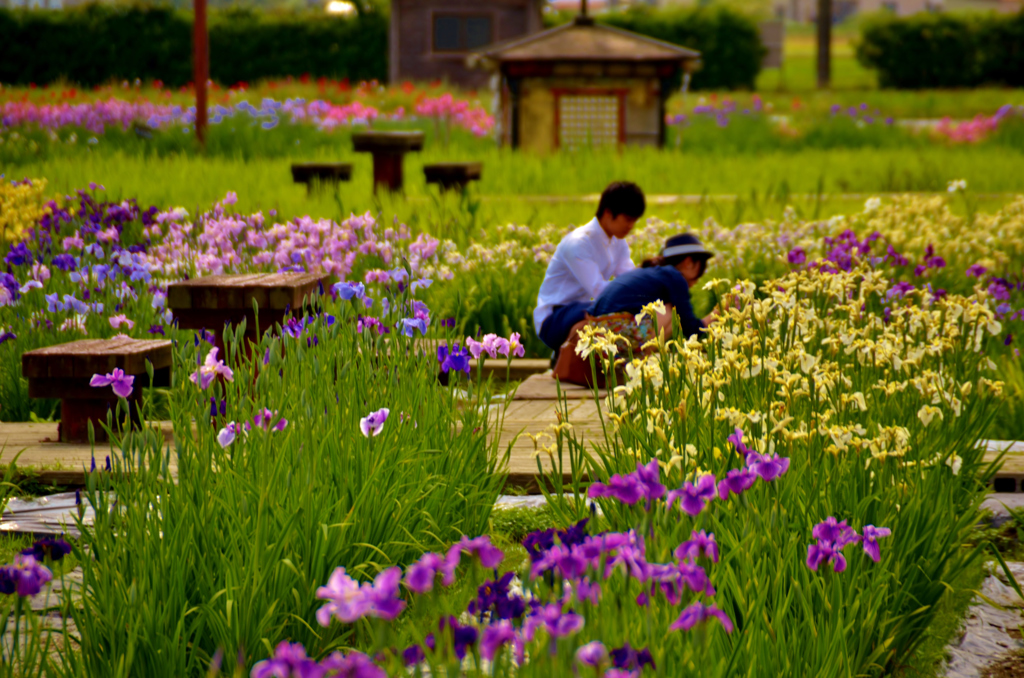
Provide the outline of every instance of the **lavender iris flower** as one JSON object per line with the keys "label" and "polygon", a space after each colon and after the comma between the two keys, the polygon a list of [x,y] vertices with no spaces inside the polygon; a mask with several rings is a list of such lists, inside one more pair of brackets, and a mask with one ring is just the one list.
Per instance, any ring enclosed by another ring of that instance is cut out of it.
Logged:
{"label": "lavender iris flower", "polygon": [[123,398],[127,398],[132,394],[133,388],[134,376],[125,374],[120,368],[115,368],[112,372],[106,375],[94,374],[90,381],[90,386],[95,387],[102,387],[111,386],[116,396]]}
{"label": "lavender iris flower", "polygon": [[361,418],[360,423],[360,430],[365,437],[378,436],[381,432],[384,424],[388,417],[390,410],[387,408],[382,408],[379,410],[371,413],[365,417]]}

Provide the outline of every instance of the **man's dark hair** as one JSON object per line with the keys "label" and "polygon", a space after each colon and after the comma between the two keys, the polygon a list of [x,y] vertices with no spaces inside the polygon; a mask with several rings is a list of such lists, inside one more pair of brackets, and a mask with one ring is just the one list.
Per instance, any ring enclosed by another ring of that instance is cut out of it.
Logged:
{"label": "man's dark hair", "polygon": [[596,215],[599,219],[606,209],[610,211],[613,218],[624,214],[634,219],[639,219],[645,211],[646,203],[643,191],[635,183],[622,181],[609,184],[601,196]]}

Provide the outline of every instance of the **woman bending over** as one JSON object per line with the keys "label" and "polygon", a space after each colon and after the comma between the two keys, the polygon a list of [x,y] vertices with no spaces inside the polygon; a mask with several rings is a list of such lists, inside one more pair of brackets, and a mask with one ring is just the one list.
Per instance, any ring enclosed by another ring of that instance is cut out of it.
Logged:
{"label": "woman bending over", "polygon": [[688,338],[701,332],[713,318],[714,313],[701,320],[695,316],[690,297],[690,289],[705,272],[708,260],[714,255],[692,234],[681,234],[669,238],[659,256],[643,262],[642,267],[624,273],[612,280],[595,301],[590,313],[595,317],[624,312],[636,314],[647,304],[660,300],[666,304],[666,311],[657,318],[658,332],[666,338],[670,338],[672,331],[672,310],[678,315],[684,337]]}

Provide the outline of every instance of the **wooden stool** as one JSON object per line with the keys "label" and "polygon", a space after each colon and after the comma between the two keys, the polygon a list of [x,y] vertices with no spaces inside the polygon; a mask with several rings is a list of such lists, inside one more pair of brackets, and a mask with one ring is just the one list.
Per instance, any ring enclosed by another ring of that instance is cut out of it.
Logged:
{"label": "wooden stool", "polygon": [[88,443],[88,422],[93,421],[95,441],[107,440],[106,433],[100,424],[106,422],[107,411],[115,407],[118,400],[111,387],[93,387],[88,384],[95,374],[105,375],[117,368],[134,377],[133,390],[128,398],[133,422],[140,424],[138,406],[141,401],[142,387],[150,386],[145,363],[150,362],[154,370],[153,386],[169,386],[172,360],[172,343],[168,340],[138,340],[127,338],[83,340],[38,349],[24,353],[22,357],[22,374],[28,381],[30,398],[56,398],[61,400],[61,418],[59,433],[61,442]]}
{"label": "wooden stool", "polygon": [[464,190],[470,181],[480,180],[482,172],[482,163],[476,162],[468,162],[464,163],[437,163],[423,166],[427,184],[436,182],[443,191],[455,189]]}
{"label": "wooden stool", "polygon": [[414,131],[365,131],[352,133],[353,147],[356,152],[370,152],[373,158],[374,192],[382,187],[392,191],[401,191],[403,187],[403,159],[406,152],[423,150],[424,132]]}
{"label": "wooden stool", "polygon": [[[246,338],[255,342],[258,332],[263,333],[284,320],[287,312],[300,310],[307,299],[312,299],[323,293],[323,285],[328,276],[322,273],[262,273],[235,275],[213,275],[172,283],[168,287],[167,305],[172,311],[180,329],[211,330],[216,336],[215,345],[220,348],[220,359],[226,360],[223,337],[224,324],[237,324],[246,319]],[[253,309],[254,302],[259,308],[258,321]]]}
{"label": "wooden stool", "polygon": [[351,181],[352,165],[347,163],[295,163],[290,166],[294,183],[304,183],[307,187],[307,193],[311,193],[314,188],[329,183],[334,184]]}

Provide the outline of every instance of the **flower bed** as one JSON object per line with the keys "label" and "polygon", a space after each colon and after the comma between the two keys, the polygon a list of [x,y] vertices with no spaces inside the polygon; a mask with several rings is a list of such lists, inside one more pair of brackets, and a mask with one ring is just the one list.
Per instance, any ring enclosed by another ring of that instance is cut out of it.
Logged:
{"label": "flower bed", "polygon": [[[547,497],[558,528],[529,534],[521,549],[485,536],[506,461],[491,432],[502,410],[467,359],[521,356],[530,337],[498,328],[477,340],[475,318],[461,315],[467,287],[488,278],[518,289],[545,263],[563,229],[508,226],[466,248],[366,216],[276,223],[275,215],[233,213],[233,194],[201,214],[106,200],[95,185],[30,214],[31,227],[6,250],[0,288],[3,417],[27,419],[33,409],[17,371],[21,351],[74,338],[163,334],[176,339],[173,387],[143,393],[143,417],[169,416],[177,433],[173,449],[156,432],[122,432],[123,407],[108,420],[114,444],[108,470],[92,470],[82,501],[96,508],[95,522],[72,547],[84,573],[83,599],[71,612],[79,637],[60,662],[65,674],[107,675],[117,664],[133,675],[180,676],[241,669],[253,676],[454,674],[623,676],[700,674],[839,675],[889,672],[913,659],[947,590],[955,590],[983,551],[964,546],[993,467],[984,465],[977,441],[987,434],[1005,388],[996,371],[1016,365],[1011,333],[1020,321],[1023,203],[1014,201],[995,214],[952,215],[945,197],[870,200],[861,213],[818,223],[787,219],[725,228],[709,220],[696,231],[715,251],[706,292],[722,314],[706,341],[654,341],[643,356],[615,355],[616,338],[597,333],[579,344],[596,362],[621,359],[622,380],[600,404],[606,437],[583,445],[567,416],[538,442],[538,454],[557,455]],[[321,270],[341,280],[248,351],[231,331],[222,356],[207,337],[177,329],[166,306],[166,282],[186,276],[267,270]],[[0,574],[3,605],[17,605],[46,581],[42,560],[26,556]],[[631,237],[635,254],[648,254],[681,226],[652,219]],[[93,385],[128,397],[136,385],[116,372],[94,376]],[[36,206],[42,184],[11,186],[18,199]],[[16,657],[23,674],[50,660],[36,651]],[[425,334],[443,343],[437,352],[414,343]],[[950,198],[971,199],[957,183]]]}

